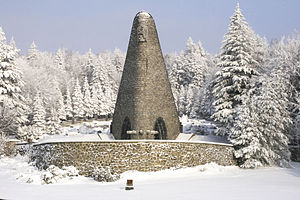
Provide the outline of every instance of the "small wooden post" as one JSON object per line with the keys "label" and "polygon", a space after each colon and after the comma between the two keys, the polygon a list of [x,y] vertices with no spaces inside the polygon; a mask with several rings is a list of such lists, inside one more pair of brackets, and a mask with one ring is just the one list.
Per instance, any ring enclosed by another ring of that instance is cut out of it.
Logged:
{"label": "small wooden post", "polygon": [[125,190],[133,190],[134,189],[133,184],[133,180],[131,179],[127,179],[127,181],[126,185]]}

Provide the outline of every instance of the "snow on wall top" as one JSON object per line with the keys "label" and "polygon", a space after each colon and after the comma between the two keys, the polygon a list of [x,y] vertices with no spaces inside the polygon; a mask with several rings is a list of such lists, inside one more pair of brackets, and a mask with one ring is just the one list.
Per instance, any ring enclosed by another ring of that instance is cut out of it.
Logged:
{"label": "snow on wall top", "polygon": [[94,139],[86,140],[81,140],[78,138],[71,140],[51,140],[39,141],[38,143],[34,143],[34,147],[36,145],[48,144],[59,143],[82,143],[80,142],[87,143],[105,143],[109,142],[110,143],[187,143],[204,144],[208,144],[224,146],[230,146],[232,147],[234,145],[230,144],[217,142],[203,141],[192,141],[174,140],[92,140]]}

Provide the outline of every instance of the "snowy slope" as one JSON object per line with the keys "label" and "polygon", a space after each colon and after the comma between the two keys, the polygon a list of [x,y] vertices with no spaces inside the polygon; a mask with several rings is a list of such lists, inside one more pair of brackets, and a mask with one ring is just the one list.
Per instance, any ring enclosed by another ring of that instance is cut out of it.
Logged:
{"label": "snowy slope", "polygon": [[[37,171],[31,166],[26,163],[26,159],[21,157],[15,158],[4,158],[0,159],[0,198],[9,199],[41,199],[45,200],[62,199],[103,199],[107,200],[114,199],[148,200],[159,199],[187,199],[191,200],[195,199],[220,199],[224,200],[229,199],[257,200],[264,199],[280,200],[285,199],[299,199],[300,193],[300,163],[292,163],[296,167],[292,169],[272,168],[263,168],[255,170],[244,170],[234,166],[228,167],[219,166],[214,164],[176,170],[166,170],[158,172],[150,172],[146,173],[138,172],[127,172],[122,175],[119,181],[112,183],[99,183],[84,177],[77,177],[71,180],[66,179],[56,184],[48,185],[42,185],[39,181],[39,176],[41,172]],[[124,191],[125,181],[130,178],[134,180],[135,191]],[[25,183],[30,176],[34,183]],[[20,177],[20,172],[24,175],[16,181],[16,177]]]}

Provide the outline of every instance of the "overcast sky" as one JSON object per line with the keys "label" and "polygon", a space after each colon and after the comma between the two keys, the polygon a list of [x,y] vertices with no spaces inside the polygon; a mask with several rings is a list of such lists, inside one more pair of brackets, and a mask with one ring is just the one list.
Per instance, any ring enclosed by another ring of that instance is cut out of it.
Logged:
{"label": "overcast sky", "polygon": [[[32,41],[34,40],[39,50],[55,52],[60,46],[76,51],[85,52],[90,48],[96,53],[102,52],[106,50],[112,50],[117,47],[126,52],[133,19],[137,12],[143,10],[148,11],[153,16],[156,23],[163,52],[168,53],[184,49],[187,38],[191,36],[195,42],[200,40],[207,51],[214,54],[219,52],[220,47],[223,36],[226,32],[237,1],[232,0],[118,0],[17,0],[0,0],[0,24],[6,34],[8,41],[13,36],[19,49],[25,54]],[[247,21],[256,33],[269,39],[279,38],[283,35],[290,35],[300,30],[300,0],[239,0],[240,6]]]}

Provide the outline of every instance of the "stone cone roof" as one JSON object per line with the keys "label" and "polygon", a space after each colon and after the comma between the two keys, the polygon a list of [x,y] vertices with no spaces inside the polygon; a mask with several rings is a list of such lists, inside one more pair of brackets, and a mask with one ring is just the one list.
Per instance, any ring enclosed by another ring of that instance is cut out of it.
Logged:
{"label": "stone cone roof", "polygon": [[[153,136],[146,134],[146,131],[157,130],[158,126],[162,129],[161,123],[157,124],[157,120],[163,121],[164,127],[164,136],[159,139],[175,139],[180,132],[180,124],[175,104],[162,53],[154,20],[150,14],[144,11],[140,11],[135,17],[133,23],[121,83],[119,88],[117,100],[113,117],[111,131],[116,139],[125,139],[122,133],[123,129],[136,130],[138,133],[130,135],[127,139],[153,139]],[[126,121],[124,125],[124,120]]]}

